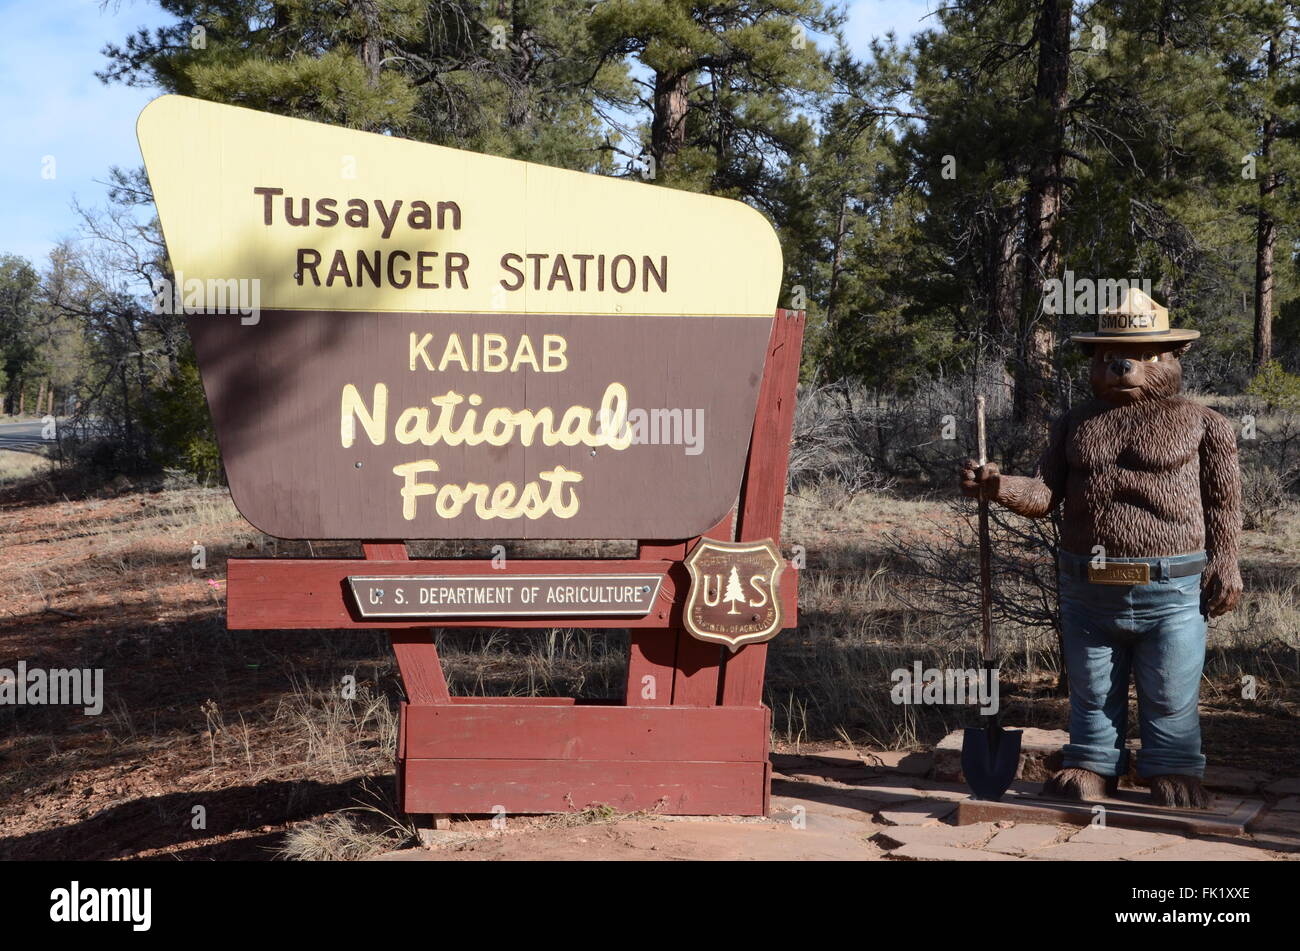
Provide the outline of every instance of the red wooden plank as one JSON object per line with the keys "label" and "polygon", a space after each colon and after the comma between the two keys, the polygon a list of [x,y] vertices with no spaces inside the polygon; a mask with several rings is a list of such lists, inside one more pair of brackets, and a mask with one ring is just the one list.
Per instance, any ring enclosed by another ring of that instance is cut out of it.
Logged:
{"label": "red wooden plank", "polygon": [[408,705],[404,700],[399,702],[398,725],[398,733],[396,747],[396,756],[395,775],[397,807],[400,813],[405,811],[405,779],[404,764],[406,756],[406,731],[405,726],[407,717],[406,712]]}
{"label": "red wooden plank", "polygon": [[450,703],[450,695],[433,639],[433,632],[428,628],[390,631],[390,638],[408,701],[412,704]]}
{"label": "red wooden plank", "polygon": [[676,673],[674,678],[672,704],[678,706],[711,707],[717,705],[722,646],[715,643],[698,640],[683,628],[677,631]]}
{"label": "red wooden plank", "polygon": [[[672,703],[678,640],[676,631],[648,628],[630,628],[628,673],[625,690],[625,703],[629,706],[666,706]],[[679,562],[686,556],[687,541],[642,540],[638,542],[638,559],[645,561],[662,561]],[[681,610],[673,611],[670,601],[669,614],[679,618]]]}
{"label": "red wooden plank", "polygon": [[363,557],[368,560],[394,561],[407,560],[409,556],[405,541],[368,541],[362,543]]}
{"label": "red wooden plank", "polygon": [[761,703],[763,699],[763,688],[768,644],[765,642],[741,646],[732,656],[724,656],[721,678],[721,704],[728,706],[750,706]]}
{"label": "red wooden plank", "polygon": [[[764,424],[755,426],[740,499],[736,538],[744,542],[771,537],[779,545],[788,467],[789,446],[792,433],[805,315],[801,312],[781,310],[773,323],[767,363],[758,399],[757,419]],[[743,645],[737,652],[724,651],[721,693],[721,704],[747,706],[761,704],[768,644]],[[788,615],[787,628],[798,624],[794,612]],[[787,571],[782,580],[783,587],[792,572]]]}
{"label": "red wooden plank", "polygon": [[[680,606],[673,602],[683,598],[688,579],[684,566],[676,562],[627,560],[512,560],[501,572],[508,575],[582,573],[590,575],[633,573],[665,573],[658,601],[659,609],[641,618],[585,617],[450,619],[424,619],[408,622],[391,619],[363,621],[353,617],[344,589],[347,575],[486,574],[493,570],[488,562],[447,560],[371,561],[356,559],[230,559],[227,565],[227,627],[232,630],[406,629],[451,628],[639,628],[666,629],[680,622]],[[782,602],[793,618],[794,603],[787,598]]]}
{"label": "red wooden plank", "polygon": [[765,811],[767,763],[632,762],[615,761],[451,759],[407,759],[405,805],[407,813],[491,814],[498,805],[511,814],[570,812],[595,804],[609,805],[620,811],[650,810],[669,815],[764,815]]}
{"label": "red wooden plank", "polygon": [[805,318],[803,312],[780,310],[772,326],[768,359],[758,398],[757,423],[751,437],[750,450],[741,491],[737,524],[737,540],[746,541],[770,537],[779,544],[788,466],[789,447],[792,433]]}
{"label": "red wooden plank", "polygon": [[[770,814],[772,764],[769,758],[765,757],[764,763],[765,767],[762,814],[766,816]],[[764,705],[765,727],[765,749],[770,748],[772,717],[772,710]]]}
{"label": "red wooden plank", "polygon": [[[673,706],[716,706],[719,699],[719,682],[723,650],[717,643],[702,641],[692,635],[682,626],[678,631],[672,701]],[[703,536],[720,540],[729,540],[733,538],[734,511],[728,513],[718,524]],[[699,542],[696,538],[687,545],[688,552]]]}
{"label": "red wooden plank", "polygon": [[[398,666],[401,680],[409,702],[417,704],[446,703],[451,699],[433,638],[433,630],[427,627],[389,631],[390,640]],[[365,563],[380,560],[390,563],[402,563],[409,559],[406,543],[399,541],[366,541],[362,545]]]}
{"label": "red wooden plank", "polygon": [[643,540],[638,542],[638,558],[644,560],[658,560],[679,561],[685,556],[687,549],[687,542],[683,540],[671,541]]}
{"label": "red wooden plank", "polygon": [[[675,671],[677,640],[676,633],[666,630],[631,628],[629,632],[629,660],[624,703],[630,706],[665,706],[671,704]],[[664,560],[679,562],[685,557],[687,544],[683,541],[639,541],[638,546],[638,558],[643,561]]]}
{"label": "red wooden plank", "polygon": [[675,630],[640,628],[630,630],[628,672],[625,693],[625,704],[630,707],[647,706],[666,706],[672,703],[678,638]]}
{"label": "red wooden plank", "polygon": [[574,705],[577,701],[571,697],[535,696],[501,697],[481,696],[452,696],[450,702],[454,704],[510,706],[555,705]]}
{"label": "red wooden plank", "polygon": [[763,762],[767,756],[767,716],[765,708],[719,708],[531,705],[446,705],[406,707],[406,754],[409,759],[458,759]]}

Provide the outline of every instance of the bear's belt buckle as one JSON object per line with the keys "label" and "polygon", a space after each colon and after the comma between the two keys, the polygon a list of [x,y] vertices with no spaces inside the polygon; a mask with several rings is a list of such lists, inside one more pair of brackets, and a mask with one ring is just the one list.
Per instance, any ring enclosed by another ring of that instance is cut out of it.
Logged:
{"label": "bear's belt buckle", "polygon": [[1088,579],[1090,583],[1118,585],[1144,585],[1150,583],[1150,565],[1145,562],[1110,562],[1099,564],[1090,562],[1088,566]]}

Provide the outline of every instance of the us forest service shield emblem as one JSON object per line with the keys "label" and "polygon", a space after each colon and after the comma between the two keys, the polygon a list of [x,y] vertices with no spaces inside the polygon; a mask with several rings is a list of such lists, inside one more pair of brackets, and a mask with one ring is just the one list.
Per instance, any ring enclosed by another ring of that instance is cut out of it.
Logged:
{"label": "us forest service shield emblem", "polygon": [[772,540],[732,543],[703,538],[684,561],[691,579],[684,614],[684,626],[697,639],[725,644],[734,651],[746,644],[770,640],[782,627],[779,588],[779,580],[785,564]]}

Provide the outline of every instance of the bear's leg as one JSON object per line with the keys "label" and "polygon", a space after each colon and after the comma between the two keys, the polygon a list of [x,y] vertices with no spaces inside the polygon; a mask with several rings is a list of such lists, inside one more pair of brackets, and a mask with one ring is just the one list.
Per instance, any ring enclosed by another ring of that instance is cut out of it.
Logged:
{"label": "bear's leg", "polygon": [[1054,774],[1043,786],[1043,794],[1064,799],[1084,801],[1093,801],[1115,795],[1118,788],[1118,776],[1104,776],[1088,769],[1073,767],[1067,767]]}
{"label": "bear's leg", "polygon": [[1070,689],[1069,742],[1063,750],[1063,768],[1044,785],[1044,793],[1074,800],[1096,800],[1116,791],[1119,776],[1127,770],[1125,744],[1128,704],[1128,687],[1131,665],[1131,648],[1112,615],[1123,612],[1123,603],[1101,602],[1095,585],[1062,577],[1061,594],[1062,640]]}
{"label": "bear's leg", "polygon": [[1151,792],[1152,800],[1156,805],[1175,808],[1194,809],[1208,809],[1210,805],[1209,795],[1202,786],[1201,781],[1198,777],[1174,774],[1151,777]]}
{"label": "bear's leg", "polygon": [[1142,594],[1154,622],[1135,643],[1133,663],[1138,696],[1141,748],[1137,758],[1138,775],[1151,781],[1152,799],[1158,805],[1186,808],[1208,808],[1208,797],[1200,785],[1206,761],[1202,754],[1198,702],[1205,650],[1206,621],[1199,608],[1200,576],[1191,576],[1145,586]]}

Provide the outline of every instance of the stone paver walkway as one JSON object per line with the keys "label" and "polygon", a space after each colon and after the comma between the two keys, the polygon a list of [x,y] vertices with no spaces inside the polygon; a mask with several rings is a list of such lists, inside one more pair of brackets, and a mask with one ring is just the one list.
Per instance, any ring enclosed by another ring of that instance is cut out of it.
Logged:
{"label": "stone paver walkway", "polygon": [[[964,785],[927,778],[935,769],[925,754],[911,754],[906,758],[846,750],[793,756],[774,756],[773,820],[779,820],[801,807],[810,815],[828,807],[857,811],[871,841],[883,850],[882,858],[898,860],[944,861],[1035,860],[1106,861],[1216,860],[1264,861],[1300,859],[1300,814],[1294,803],[1300,780],[1284,779],[1251,787],[1269,805],[1245,836],[1203,836],[1100,826],[1055,825],[1006,821],[954,825],[955,802],[969,795]],[[1220,791],[1241,796],[1242,778],[1225,769]],[[1019,782],[1013,788],[1036,792],[1037,784]],[[941,751],[939,772],[950,769]]]}
{"label": "stone paver walkway", "polygon": [[[929,753],[873,753],[844,750],[796,755],[774,754],[772,810],[768,818],[677,817],[630,815],[596,823],[580,823],[569,817],[509,817],[504,832],[483,820],[453,819],[451,830],[435,833],[433,849],[409,849],[380,856],[386,860],[443,861],[532,859],[739,860],[1045,861],[1288,860],[1300,858],[1300,813],[1294,806],[1300,790],[1298,781],[1251,776],[1224,775],[1224,794],[1240,798],[1245,784],[1270,805],[1244,837],[1200,836],[1122,828],[1001,821],[954,825],[957,803],[969,796],[965,785],[934,779],[935,758]],[[1036,793],[1038,784],[1019,780],[1014,788]]]}

